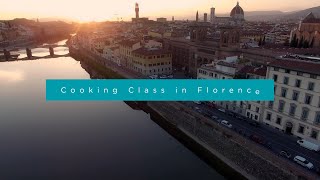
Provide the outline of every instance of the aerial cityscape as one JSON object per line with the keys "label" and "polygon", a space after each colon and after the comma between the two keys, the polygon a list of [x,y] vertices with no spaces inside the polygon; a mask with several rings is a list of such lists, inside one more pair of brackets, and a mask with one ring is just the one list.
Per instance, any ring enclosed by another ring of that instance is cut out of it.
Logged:
{"label": "aerial cityscape", "polygon": [[[17,11],[7,1],[0,10],[0,49],[0,126],[2,147],[0,151],[0,179],[286,179],[320,179],[320,2],[311,0],[303,5],[290,5],[284,0],[279,0],[279,6],[271,5],[277,1],[220,1],[208,2],[202,1],[187,2],[179,7],[178,2],[134,2],[130,1],[108,2],[107,13],[100,9],[105,2],[93,1],[91,9],[84,13],[82,8],[88,8],[88,2],[79,2],[79,9],[73,7],[77,2],[67,3],[62,7],[43,2],[44,11],[37,7],[26,8],[21,1]],[[274,101],[126,101],[46,102],[46,87],[44,82],[48,79],[119,79],[178,80],[274,80]],[[38,2],[30,0],[29,5],[36,6]]]}

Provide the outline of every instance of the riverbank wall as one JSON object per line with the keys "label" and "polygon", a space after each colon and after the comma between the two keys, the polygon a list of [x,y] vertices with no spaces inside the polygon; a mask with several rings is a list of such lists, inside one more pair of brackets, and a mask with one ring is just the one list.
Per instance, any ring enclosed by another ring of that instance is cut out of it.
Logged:
{"label": "riverbank wall", "polygon": [[[292,179],[316,179],[316,176],[310,176],[294,166],[289,165],[285,160],[278,157],[262,147],[232,131],[226,129],[209,119],[178,102],[137,102],[137,109],[141,109],[150,115],[151,119],[173,136],[207,163],[228,179],[279,179],[283,180]],[[104,74],[102,78],[111,78],[115,77],[128,78],[137,78],[112,69],[108,69],[109,66],[100,58],[93,54],[87,54],[87,52],[71,48],[70,55],[76,59],[82,60],[96,70]]]}

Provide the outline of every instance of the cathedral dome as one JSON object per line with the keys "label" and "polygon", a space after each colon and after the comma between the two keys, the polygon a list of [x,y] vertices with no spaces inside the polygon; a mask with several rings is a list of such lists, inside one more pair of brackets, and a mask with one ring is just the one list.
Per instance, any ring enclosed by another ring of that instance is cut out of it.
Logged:
{"label": "cathedral dome", "polygon": [[239,2],[237,4],[232,10],[230,14],[231,17],[237,19],[244,19],[244,12],[242,8],[240,7]]}

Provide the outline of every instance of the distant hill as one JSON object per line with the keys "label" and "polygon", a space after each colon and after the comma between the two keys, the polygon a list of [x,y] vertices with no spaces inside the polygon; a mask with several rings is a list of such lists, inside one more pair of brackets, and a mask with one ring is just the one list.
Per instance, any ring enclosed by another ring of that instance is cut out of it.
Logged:
{"label": "distant hill", "polygon": [[320,6],[316,7],[315,7],[299,11],[291,12],[271,11],[259,11],[245,12],[245,19],[249,21],[296,21],[294,22],[298,21],[306,16],[311,12],[313,12],[315,16],[320,17]]}
{"label": "distant hill", "polygon": [[292,13],[287,14],[281,18],[283,19],[281,20],[299,20],[305,17],[311,12],[313,12],[313,13],[316,17],[320,17],[320,6],[316,7],[315,7],[300,11]]}

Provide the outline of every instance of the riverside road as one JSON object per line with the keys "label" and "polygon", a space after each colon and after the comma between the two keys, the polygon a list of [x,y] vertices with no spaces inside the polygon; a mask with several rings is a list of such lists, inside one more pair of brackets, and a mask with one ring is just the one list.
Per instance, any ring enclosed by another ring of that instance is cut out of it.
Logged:
{"label": "riverside road", "polygon": [[247,122],[236,118],[219,111],[218,109],[210,107],[206,105],[202,104],[203,105],[198,105],[193,102],[181,102],[184,104],[194,109],[197,107],[200,108],[203,113],[212,116],[216,116],[220,119],[225,120],[232,124],[234,130],[236,129],[237,131],[242,130],[247,136],[252,135],[256,135],[263,138],[268,142],[270,142],[272,147],[270,150],[277,154],[279,154],[281,150],[285,150],[291,154],[292,156],[290,160],[293,164],[293,157],[298,155],[304,157],[309,161],[314,164],[315,167],[318,168],[320,167],[320,153],[318,152],[311,151],[302,147],[295,142],[299,139],[293,136],[289,135],[282,132],[272,128],[266,125],[261,124],[259,128],[251,125]]}

